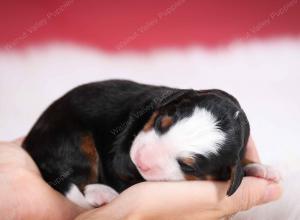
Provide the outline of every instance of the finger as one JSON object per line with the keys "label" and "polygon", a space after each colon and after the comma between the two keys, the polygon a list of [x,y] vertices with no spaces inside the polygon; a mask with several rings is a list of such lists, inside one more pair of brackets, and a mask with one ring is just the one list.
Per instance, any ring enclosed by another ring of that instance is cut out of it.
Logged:
{"label": "finger", "polygon": [[24,137],[20,137],[16,139],[11,142],[15,144],[17,145],[21,145],[23,143],[24,139]]}
{"label": "finger", "polygon": [[226,195],[229,186],[229,182],[213,181],[184,181],[180,182],[144,182],[133,186],[121,193],[121,197],[125,194],[138,194],[135,192],[141,192],[142,196],[146,198],[155,197],[154,203],[156,204],[161,203],[162,207],[166,207],[163,205],[172,202],[173,205],[178,205],[180,208],[180,204],[188,202],[190,206],[194,206],[198,207],[200,203],[201,204],[205,203],[205,205],[213,207],[223,199]]}
{"label": "finger", "polygon": [[252,162],[259,163],[260,163],[260,158],[255,144],[251,136],[250,136],[248,140],[248,142],[246,146],[246,148],[245,159]]}
{"label": "finger", "polygon": [[220,209],[223,211],[223,216],[227,216],[243,210],[247,210],[255,206],[266,203],[276,200],[280,197],[282,193],[282,189],[280,185],[276,183],[267,181],[268,180],[251,177],[245,177],[237,192],[230,197],[225,198],[221,203]]}
{"label": "finger", "polygon": [[[129,207],[129,214],[132,210],[134,214],[138,209],[138,213],[147,216],[147,219],[183,219],[177,217],[179,216],[197,214],[201,213],[205,210],[210,210],[208,212],[214,215],[216,220],[219,216],[220,212],[215,212],[216,206],[221,199],[225,197],[229,184],[225,182],[201,181],[185,181],[181,182],[144,182],[133,186],[121,193],[119,197],[114,200],[110,205],[124,207],[124,204],[130,203],[132,207]],[[196,219],[194,218],[187,218],[185,219]]]}
{"label": "finger", "polygon": [[249,176],[255,177],[262,178],[266,179],[270,181],[278,182],[281,180],[281,176],[278,170],[275,169],[270,166],[265,165],[256,163],[252,163],[245,166],[244,169],[246,175]]}
{"label": "finger", "polygon": [[[51,219],[73,219],[82,212],[87,210],[80,207],[73,203],[61,194],[56,191],[41,178],[30,172],[26,172],[16,178],[16,184],[22,181],[22,187],[19,187],[19,193],[18,195],[22,196],[21,199],[22,201],[26,202],[26,214],[24,219],[45,219],[45,213],[51,213]],[[36,201],[43,201],[43,204],[37,207]],[[30,195],[30,197],[27,196]]]}
{"label": "finger", "polygon": [[[220,212],[216,212],[216,204],[226,196],[226,192],[229,184],[225,182],[201,181],[185,181],[181,182],[145,182],[137,184],[129,188],[120,194],[120,196],[104,207],[92,210],[79,216],[76,220],[80,220],[87,219],[92,220],[101,219],[126,219],[119,216],[135,216],[131,219],[182,219],[182,215],[191,217],[183,219],[197,219],[202,216],[200,219],[219,219]],[[118,217],[114,218],[114,214],[118,215]],[[207,214],[211,218],[205,218]]]}
{"label": "finger", "polygon": [[78,216],[77,216],[75,220],[88,220],[111,219],[111,220],[114,219],[113,216],[116,212],[116,210],[113,210],[109,213],[107,213],[106,209],[108,209],[108,205],[105,206],[101,208],[98,208],[90,210],[86,212],[84,212]]}

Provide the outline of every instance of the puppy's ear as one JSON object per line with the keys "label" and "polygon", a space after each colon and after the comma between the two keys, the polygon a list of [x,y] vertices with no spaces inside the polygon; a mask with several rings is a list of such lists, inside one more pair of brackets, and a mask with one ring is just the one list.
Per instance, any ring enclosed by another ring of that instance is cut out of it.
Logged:
{"label": "puppy's ear", "polygon": [[172,92],[169,91],[167,94],[163,94],[156,103],[158,104],[158,107],[162,107],[167,105],[179,98],[188,93],[191,90],[178,90],[174,91],[170,91]]}
{"label": "puppy's ear", "polygon": [[221,97],[228,99],[240,108],[241,107],[238,101],[235,97],[228,93],[222,90],[216,89],[212,89],[208,90],[199,90],[199,94],[213,94],[218,96]]}
{"label": "puppy's ear", "polygon": [[239,159],[238,160],[234,166],[232,167],[231,174],[230,184],[229,188],[227,192],[227,195],[230,196],[235,193],[238,188],[240,185],[244,176],[244,173],[243,168]]}

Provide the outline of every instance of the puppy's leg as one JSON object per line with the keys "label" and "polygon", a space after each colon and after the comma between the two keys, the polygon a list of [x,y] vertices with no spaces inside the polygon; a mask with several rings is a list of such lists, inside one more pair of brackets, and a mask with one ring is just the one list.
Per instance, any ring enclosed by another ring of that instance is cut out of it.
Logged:
{"label": "puppy's leg", "polygon": [[251,163],[244,166],[245,175],[248,176],[252,176],[266,179],[271,181],[278,182],[281,180],[281,176],[279,172],[275,169],[269,166],[257,163]]}
{"label": "puppy's leg", "polygon": [[93,206],[87,201],[85,197],[81,192],[78,187],[74,184],[71,184],[71,186],[68,192],[66,193],[65,194],[66,197],[73,202],[81,207],[86,208],[92,208]]}
{"label": "puppy's leg", "polygon": [[94,207],[98,207],[105,204],[110,203],[118,194],[115,190],[108,186],[103,184],[91,184],[86,186],[84,192],[86,201]]}

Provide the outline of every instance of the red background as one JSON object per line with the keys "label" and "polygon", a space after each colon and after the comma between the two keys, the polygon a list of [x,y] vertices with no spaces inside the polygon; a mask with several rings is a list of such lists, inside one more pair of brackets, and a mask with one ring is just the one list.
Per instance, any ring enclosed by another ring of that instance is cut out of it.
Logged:
{"label": "red background", "polygon": [[[114,51],[118,50],[121,42],[128,41],[122,49],[149,49],[164,46],[186,46],[198,43],[208,46],[219,46],[238,39],[248,40],[254,38],[267,38],[275,36],[299,36],[300,30],[300,3],[296,0],[253,0],[249,1],[235,0],[220,1],[212,0],[207,1],[191,0],[186,0],[167,16],[155,23],[157,15],[178,2],[178,0],[158,0],[144,1],[140,0],[114,1],[78,0],[70,1],[70,5],[66,7],[60,14],[49,19],[47,23],[36,29],[32,34],[26,29],[35,27],[37,23],[47,18],[48,13],[53,12],[66,2],[57,0],[8,0],[1,1],[0,14],[0,26],[1,30],[0,41],[1,48],[8,45],[17,48],[38,42],[61,41],[70,41]],[[276,12],[289,3],[293,5],[284,13],[268,21],[272,12]],[[143,33],[139,32],[139,27],[144,27],[151,22],[155,22]],[[134,31],[138,31],[139,35],[135,38]],[[27,37],[22,37],[25,31]],[[258,29],[253,32],[254,27]],[[130,37],[135,39],[128,40]]]}

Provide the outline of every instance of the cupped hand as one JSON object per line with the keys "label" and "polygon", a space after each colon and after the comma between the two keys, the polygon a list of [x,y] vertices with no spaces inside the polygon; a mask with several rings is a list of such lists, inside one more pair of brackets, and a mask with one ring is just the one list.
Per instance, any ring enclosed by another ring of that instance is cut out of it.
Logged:
{"label": "cupped hand", "polygon": [[[125,219],[136,220],[134,219],[145,220],[151,219],[160,220],[183,220],[187,219],[208,220],[214,220],[227,218],[242,210],[247,210],[255,206],[273,201],[277,199],[281,196],[282,190],[278,182],[279,178],[278,174],[269,167],[261,165],[255,165],[250,167],[245,171],[253,177],[245,177],[242,182],[238,190],[230,197],[226,196],[226,192],[229,186],[229,182],[205,181],[165,182],[145,182],[132,186],[109,204],[103,207],[86,212],[80,215],[76,220],[100,220],[104,219],[117,220]],[[247,145],[246,158],[251,161],[258,163],[260,162],[258,154],[253,140],[250,138]]]}
{"label": "cupped hand", "polygon": [[[76,218],[76,220],[111,219],[109,220],[124,219],[170,219],[174,220],[179,219],[219,219],[230,216],[241,210],[246,210],[254,206],[275,200],[280,197],[281,193],[280,185],[276,181],[279,179],[274,178],[274,172],[270,169],[255,166],[247,170],[251,175],[265,178],[246,177],[236,193],[230,197],[225,196],[229,184],[224,182],[200,181],[178,182],[168,182],[160,183],[146,182],[135,185],[125,191],[111,203],[100,208],[85,212]],[[20,141],[13,142],[0,142],[0,193],[1,197],[0,210],[1,216],[5,219],[38,219],[65,220],[72,219],[84,210],[69,201],[64,197],[53,189],[42,179],[38,169],[33,161],[30,157],[20,146]],[[251,138],[250,138],[247,148],[246,158],[252,161],[259,162],[259,158],[254,144]]]}
{"label": "cupped hand", "polygon": [[59,193],[52,189],[42,178],[37,167],[31,158],[20,146],[21,140],[10,142],[0,142],[0,210],[1,215],[0,219],[6,219],[13,220],[22,219],[57,220],[65,220],[74,219],[78,214],[84,210],[72,203]]}

